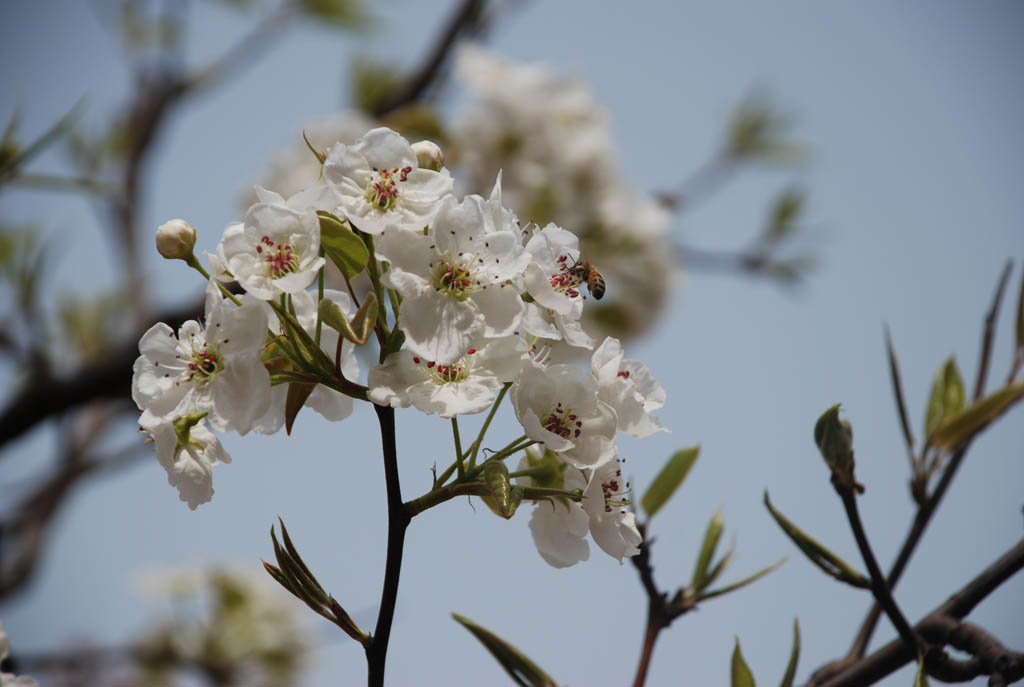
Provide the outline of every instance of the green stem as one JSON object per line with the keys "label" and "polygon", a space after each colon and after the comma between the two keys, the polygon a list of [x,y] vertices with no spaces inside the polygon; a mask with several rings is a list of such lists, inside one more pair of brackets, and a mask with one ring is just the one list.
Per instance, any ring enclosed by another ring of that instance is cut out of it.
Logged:
{"label": "green stem", "polygon": [[465,474],[465,470],[463,458],[464,457],[458,424],[457,417],[453,416],[451,419],[456,455],[457,472],[458,474],[457,479],[461,481]]}
{"label": "green stem", "polygon": [[386,308],[384,294],[384,290],[380,280],[380,271],[379,264],[375,256],[375,251],[373,238],[371,235],[360,232],[360,235],[368,249],[370,255],[367,265],[367,272],[372,284],[377,298],[378,310],[378,319],[379,333],[382,342],[386,341],[390,334],[386,324]]}
{"label": "green stem", "polygon": [[[183,260],[191,267],[199,272],[207,282],[211,280],[210,275],[197,259],[193,253]],[[224,296],[232,301],[236,305],[240,306],[241,304],[237,297],[228,290],[220,281],[214,280],[217,285]]]}
{"label": "green stem", "polygon": [[471,453],[469,462],[470,468],[475,467],[478,453],[485,435],[495,415],[498,408],[502,402],[512,383],[505,383],[496,398],[479,432],[477,437],[471,446]]}
{"label": "green stem", "polygon": [[[321,317],[319,311],[319,303],[323,301],[324,297],[325,279],[325,268],[323,265],[318,272],[318,281],[317,316],[315,332],[315,343],[319,346],[321,341],[322,323]],[[325,257],[325,248],[321,245],[319,252],[321,258]],[[339,338],[339,349],[340,347],[340,337]]]}

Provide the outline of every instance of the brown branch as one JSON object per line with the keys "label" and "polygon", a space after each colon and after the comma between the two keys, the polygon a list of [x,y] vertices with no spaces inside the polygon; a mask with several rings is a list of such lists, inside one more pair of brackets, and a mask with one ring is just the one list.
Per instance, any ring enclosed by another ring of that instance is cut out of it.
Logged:
{"label": "brown branch", "polygon": [[372,114],[379,118],[413,102],[423,99],[428,89],[436,82],[449,58],[459,36],[472,35],[478,32],[481,26],[484,3],[483,0],[463,0],[451,16],[445,28],[439,36],[433,48],[416,71],[411,74],[397,91],[376,106]]}
{"label": "brown branch", "polygon": [[[132,366],[138,355],[138,341],[144,329],[140,329],[138,333],[110,350],[100,361],[85,366],[68,377],[29,380],[21,391],[10,401],[0,415],[0,448],[27,432],[41,422],[77,408],[92,401],[105,400],[119,400],[130,404],[131,392]],[[158,313],[156,321],[166,322],[175,329],[188,319],[201,319],[203,312],[203,300]]]}
{"label": "brown branch", "polygon": [[[933,492],[920,504],[901,547],[886,579],[889,590],[894,589],[934,514],[953,480],[972,442],[968,441],[952,454]],[[844,658],[825,664],[812,674],[809,684],[813,687],[823,684],[833,676],[848,668],[864,656],[882,611],[881,607],[876,601],[869,610],[848,653]],[[990,307],[986,315],[982,333],[982,343],[975,385],[975,400],[984,390],[984,382],[993,343],[994,324],[1006,284],[1008,271],[1004,269],[999,281]]]}
{"label": "brown branch", "polygon": [[[965,617],[983,600],[1003,583],[1024,567],[1024,538],[1011,549],[940,606],[933,611],[913,628],[918,634],[937,644],[945,643],[960,649],[953,641],[951,633],[942,634],[950,628],[950,619],[957,621]],[[820,682],[815,682],[813,678],[810,684],[825,687],[864,687],[875,683],[917,658],[906,646],[902,638],[897,638],[869,656],[855,662]],[[999,659],[993,670],[1008,670],[1016,666],[1017,654],[1008,651],[1006,659]],[[963,668],[963,662],[951,662],[952,669]],[[957,639],[959,646],[967,646],[966,639]],[[979,660],[982,664],[986,659],[979,656]]]}

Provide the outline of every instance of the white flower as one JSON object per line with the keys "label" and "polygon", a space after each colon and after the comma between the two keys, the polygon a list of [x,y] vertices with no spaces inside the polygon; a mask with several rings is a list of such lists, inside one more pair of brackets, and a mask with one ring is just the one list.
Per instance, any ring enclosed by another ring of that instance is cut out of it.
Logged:
{"label": "white flower", "polygon": [[427,234],[402,232],[386,232],[380,242],[378,251],[392,263],[382,282],[403,296],[399,325],[406,336],[406,344],[416,355],[446,365],[455,362],[478,340],[504,337],[514,333],[524,310],[523,300],[508,281],[518,278],[529,261],[511,213],[502,214],[480,196],[469,196],[459,204],[452,196],[444,201]]}
{"label": "white flower", "polygon": [[196,241],[196,229],[183,219],[174,219],[158,227],[156,235],[156,247],[161,256],[167,259],[185,259],[192,254]]}
{"label": "white flower", "polygon": [[592,350],[596,344],[596,340],[584,330],[580,320],[583,310],[582,300],[577,300],[567,314],[561,314],[540,306],[535,303],[526,303],[521,325],[522,329],[529,334],[542,339],[562,340],[574,347]]}
{"label": "white flower", "polygon": [[598,398],[598,386],[593,376],[571,365],[559,364],[546,367],[530,364],[525,366],[519,378],[511,389],[511,396],[517,418],[531,439],[541,442],[571,465],[581,468],[594,467],[612,459],[615,454],[616,415],[612,408]]}
{"label": "white flower", "polygon": [[[38,683],[33,679],[25,676],[19,677],[11,673],[0,673],[0,687],[38,687]],[[0,624],[0,662],[3,662],[7,657],[9,653],[10,644],[8,635],[4,629],[1,621]]]}
{"label": "white flower", "polygon": [[439,201],[453,191],[453,182],[447,170],[442,168],[440,172],[419,168],[416,153],[406,139],[390,129],[381,127],[370,130],[352,145],[337,144],[329,151],[323,167],[324,178],[334,190],[342,211],[352,224],[362,231],[377,235],[390,227],[419,232],[431,222]]}
{"label": "white flower", "polygon": [[157,323],[142,336],[139,343],[140,357],[135,361],[131,395],[140,409],[159,419],[169,420],[201,410],[211,410],[210,423],[220,431],[234,430],[244,435],[267,409],[270,398],[270,377],[259,358],[266,336],[267,318],[257,305],[235,306],[228,301],[221,301],[208,310],[205,329],[193,319],[184,323],[176,336],[166,323]]}
{"label": "white flower", "polygon": [[496,390],[516,377],[522,367],[527,347],[522,338],[513,336],[493,341],[482,346],[479,350],[473,348],[452,364],[441,364],[426,360],[405,349],[390,355],[383,364],[370,370],[368,377],[369,397],[374,403],[396,407],[414,406],[425,413],[437,413],[444,418],[480,412],[488,408],[494,400]]}
{"label": "white flower", "polygon": [[195,510],[198,505],[210,501],[214,492],[212,485],[212,468],[215,464],[232,462],[230,456],[219,440],[205,425],[204,412],[169,421],[157,418],[147,411],[140,417],[140,428],[152,437],[157,458],[168,474],[168,484],[177,488],[181,500],[188,503],[190,509]]}
{"label": "white flower", "polygon": [[618,430],[637,437],[645,437],[659,431],[667,431],[650,411],[663,407],[666,397],[664,390],[653,378],[647,365],[635,360],[624,360],[622,346],[618,340],[608,336],[592,356],[592,372],[600,387],[599,397],[615,409],[618,419]]}
{"label": "white flower", "polygon": [[231,224],[225,231],[217,253],[226,264],[219,266],[229,271],[247,292],[262,300],[270,300],[284,293],[294,294],[309,287],[325,260],[319,256],[320,242],[319,220],[316,214],[316,201],[323,196],[319,187],[296,195],[286,202],[279,195],[257,189],[261,199],[248,210],[243,225]]}
{"label": "white flower", "polygon": [[[589,544],[586,539],[589,526],[589,517],[579,502],[566,498],[553,498],[546,501],[539,501],[534,508],[529,524],[534,543],[543,559],[553,567],[564,568],[589,559]],[[541,482],[528,477],[517,477],[517,482],[529,486],[540,486],[568,491],[583,491],[587,485],[584,473],[568,465],[549,452],[540,457],[527,450],[518,467],[519,470],[541,467],[545,467],[549,477]]]}
{"label": "white flower", "polygon": [[642,537],[636,525],[635,514],[626,507],[627,499],[623,496],[628,486],[622,478],[620,461],[617,458],[594,469],[583,496],[582,506],[589,518],[589,526],[591,535],[600,548],[621,563],[624,557],[630,557],[638,554]]}
{"label": "white flower", "polygon": [[583,329],[579,321],[583,313],[582,276],[575,268],[579,259],[578,239],[573,233],[549,223],[543,230],[534,233],[525,246],[532,259],[524,273],[524,286],[535,302],[528,305],[528,311],[523,323],[524,329],[533,335],[549,339],[560,339],[573,346],[592,349],[596,342]]}

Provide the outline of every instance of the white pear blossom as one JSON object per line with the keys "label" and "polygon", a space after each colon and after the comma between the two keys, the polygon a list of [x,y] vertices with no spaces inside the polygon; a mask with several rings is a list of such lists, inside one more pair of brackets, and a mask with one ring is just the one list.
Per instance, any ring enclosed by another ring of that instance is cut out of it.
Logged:
{"label": "white pear blossom", "polygon": [[230,456],[219,440],[206,426],[203,413],[176,419],[172,421],[157,418],[147,411],[140,417],[140,428],[152,437],[157,458],[168,474],[168,484],[177,488],[181,500],[187,503],[190,509],[195,510],[197,506],[211,500],[214,492],[212,484],[212,468],[215,464],[232,462]]}
{"label": "white pear blossom", "polygon": [[142,335],[139,344],[140,355],[133,367],[132,397],[140,409],[159,419],[169,420],[202,410],[211,410],[210,423],[220,431],[237,431],[243,434],[250,431],[255,421],[266,412],[270,399],[270,376],[258,357],[266,338],[267,317],[255,304],[236,307],[229,301],[219,301],[208,311],[205,328],[193,319],[184,323],[176,335],[166,323],[157,323]]}
{"label": "white pear blossom", "polygon": [[592,372],[600,387],[599,397],[615,409],[618,419],[618,430],[637,437],[645,437],[659,431],[665,431],[657,417],[649,413],[664,406],[666,395],[664,390],[653,378],[647,366],[640,361],[623,359],[624,354],[620,341],[609,336],[592,355]]}
{"label": "white pear blossom", "polygon": [[156,234],[156,246],[159,253],[166,259],[185,259],[192,254],[196,241],[196,228],[183,219],[173,219],[159,227]]}
{"label": "white pear blossom", "polygon": [[390,268],[381,280],[385,285],[398,291],[403,298],[399,325],[406,336],[406,345],[420,357],[447,365],[457,361],[477,340],[506,337],[516,330],[524,310],[523,300],[508,281],[518,278],[530,260],[524,250],[514,216],[497,212],[489,202],[478,196],[469,196],[460,203],[450,196],[443,203],[427,233],[387,232],[380,241],[379,250],[390,262]]}
{"label": "white pear blossom", "polygon": [[431,222],[441,199],[453,191],[453,182],[447,169],[435,170],[419,168],[416,152],[405,138],[388,128],[381,127],[370,130],[352,145],[336,144],[328,153],[323,168],[324,178],[334,191],[342,213],[360,230],[372,234],[379,234],[389,228],[420,231]]}
{"label": "white pear blossom", "polygon": [[535,232],[525,246],[531,260],[525,271],[524,278],[525,288],[538,304],[558,314],[566,315],[573,311],[574,305],[582,299],[581,286],[584,280],[574,270],[580,255],[578,238],[571,232],[549,223],[541,231]]}
{"label": "white pear blossom", "polygon": [[457,414],[470,414],[484,411],[494,402],[496,389],[516,378],[524,363],[527,346],[523,338],[512,336],[486,343],[479,349],[472,348],[453,364],[441,364],[426,360],[405,348],[389,356],[383,364],[371,369],[368,376],[369,399],[377,404],[403,408],[412,405],[426,413],[437,413],[443,418],[450,418]]}
{"label": "white pear blossom", "polygon": [[517,418],[530,438],[543,444],[572,466],[590,469],[614,458],[617,419],[613,408],[598,398],[598,385],[593,376],[572,365],[558,364],[545,367],[531,363],[525,366],[510,393]]}
{"label": "white pear blossom", "polygon": [[627,499],[624,495],[628,487],[622,476],[620,462],[617,458],[593,470],[583,496],[582,506],[589,518],[589,527],[591,535],[600,548],[621,563],[625,557],[630,557],[638,554],[642,537],[637,527],[635,514],[627,507]]}
{"label": "white pear blossom", "polygon": [[[560,568],[568,567],[589,558],[589,544],[586,538],[589,527],[589,517],[579,502],[566,498],[553,498],[536,504],[530,519],[529,526],[535,545],[542,558],[553,567]],[[518,483],[528,486],[540,486],[571,491],[583,492],[588,484],[583,472],[570,466],[549,452],[539,457],[527,449],[518,467],[518,471],[540,467],[545,468],[547,479],[539,481],[527,476],[515,478]]]}
{"label": "white pear blossom", "polygon": [[270,300],[284,293],[294,294],[309,287],[325,260],[319,256],[320,242],[320,226],[316,212],[317,206],[325,203],[323,187],[315,187],[295,195],[287,201],[275,193],[257,189],[260,201],[250,207],[241,226],[233,223],[225,230],[218,251],[221,271],[228,270],[247,292],[262,300]]}
{"label": "white pear blossom", "polygon": [[[11,673],[0,673],[0,687],[38,687],[38,683],[33,679],[26,676],[17,676]],[[8,635],[3,626],[2,622],[0,622],[0,662],[3,662],[9,654],[10,644]]]}

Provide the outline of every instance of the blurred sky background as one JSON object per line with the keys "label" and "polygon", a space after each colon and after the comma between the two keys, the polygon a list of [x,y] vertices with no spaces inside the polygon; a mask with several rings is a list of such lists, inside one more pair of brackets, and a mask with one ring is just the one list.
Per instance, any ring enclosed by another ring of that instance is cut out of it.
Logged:
{"label": "blurred sky background", "polygon": [[[869,593],[837,584],[806,562],[773,522],[760,501],[767,487],[777,507],[860,569],[860,557],[810,434],[817,415],[838,401],[853,424],[863,518],[886,570],[912,518],[907,462],[886,368],[882,323],[890,323],[915,431],[919,438],[932,375],[951,353],[973,387],[982,320],[1005,260],[1024,258],[1024,40],[1024,6],[1017,2],[706,3],[674,2],[526,2],[495,26],[488,44],[501,55],[583,74],[609,110],[624,167],[634,187],[654,191],[673,187],[713,154],[731,108],[755,88],[768,93],[796,119],[795,133],[812,147],[809,162],[797,173],[748,172],[672,225],[689,243],[710,248],[739,247],[760,229],[767,206],[778,191],[793,182],[810,192],[805,224],[821,266],[796,290],[732,275],[679,272],[663,322],[626,354],[646,362],[669,395],[660,419],[673,433],[620,442],[629,475],[642,490],[674,449],[700,442],[703,452],[687,483],[653,522],[655,578],[664,589],[688,582],[706,522],[720,506],[738,554],[726,582],[787,556],[787,564],[748,589],[708,602],[658,639],[648,685],[726,685],[735,635],[760,684],[777,682],[788,657],[792,619],[798,616],[804,633],[799,680],[826,661],[844,654],[870,602]],[[374,624],[384,560],[384,491],[376,423],[366,406],[340,425],[304,412],[292,437],[226,437],[235,462],[214,469],[215,499],[193,512],[180,502],[155,459],[87,484],[66,503],[32,586],[0,608],[15,651],[49,651],[82,640],[110,646],[130,640],[163,606],[138,590],[141,572],[196,563],[232,563],[260,572],[259,559],[272,557],[268,529],[279,515],[322,582],[365,628]],[[389,684],[510,684],[499,666],[448,613],[458,611],[513,642],[563,685],[624,685],[632,680],[644,629],[646,600],[634,570],[592,549],[591,561],[559,571],[537,556],[527,526],[529,507],[508,523],[457,499],[416,519],[410,528],[388,666]],[[357,37],[303,23],[238,78],[180,109],[157,150],[144,227],[182,216],[200,228],[199,249],[213,251],[226,223],[240,216],[239,197],[266,169],[267,154],[295,140],[303,126],[346,105],[348,59],[363,52],[411,65],[422,55],[453,3],[404,1],[370,6],[380,19],[373,34]],[[97,20],[92,2],[5,2],[0,7],[0,119],[21,103],[29,140],[87,95],[87,121],[105,121],[130,87],[116,46]],[[1024,527],[1024,412],[1018,407],[976,442],[895,593],[907,615],[916,620],[1017,542]],[[0,216],[39,223],[59,248],[52,293],[108,286],[121,270],[88,202],[80,197],[6,189],[0,197]],[[448,456],[449,424],[411,409],[397,412],[400,463],[406,499],[428,490],[431,464]],[[320,643],[305,685],[361,684],[366,678],[362,651],[332,626],[303,611]],[[189,53],[196,63],[217,54],[245,31],[246,19],[218,3],[193,3]],[[970,616],[1012,648],[1024,649],[1024,576],[1018,574]],[[162,303],[184,302],[202,289],[187,270],[150,251],[145,260]],[[7,448],[0,479],[5,484],[51,457],[55,437],[47,427]],[[999,325],[989,389],[1006,378],[1020,265],[1016,267]],[[508,407],[491,433],[494,441],[519,434]],[[35,168],[62,170],[60,154],[50,153]],[[913,674],[906,668],[881,684],[910,685]],[[896,636],[883,618],[872,647]],[[457,113],[458,87],[448,101]]]}

